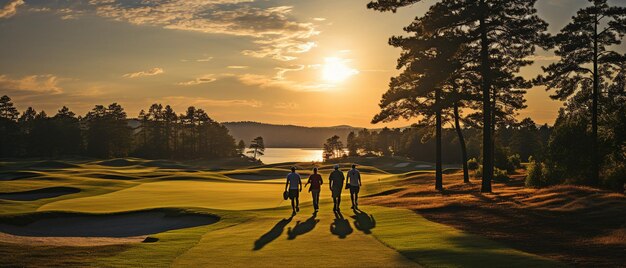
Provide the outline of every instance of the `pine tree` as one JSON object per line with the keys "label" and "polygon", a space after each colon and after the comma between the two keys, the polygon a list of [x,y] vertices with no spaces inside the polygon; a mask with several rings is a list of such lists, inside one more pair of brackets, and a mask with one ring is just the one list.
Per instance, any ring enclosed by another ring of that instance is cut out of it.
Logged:
{"label": "pine tree", "polygon": [[[492,118],[493,101],[492,100],[494,88],[501,77],[505,77],[519,72],[520,68],[532,63],[527,57],[534,54],[535,45],[540,44],[548,25],[536,15],[537,11],[534,7],[536,0],[441,0],[433,4],[425,15],[416,19],[414,23],[407,28],[413,27],[417,38],[430,37],[459,36],[459,40],[464,48],[463,57],[468,61],[459,61],[467,71],[473,70],[478,73],[481,80],[483,137],[483,174],[481,192],[491,192],[491,183],[493,175],[493,166],[492,133],[493,129]],[[421,2],[420,0],[379,0],[368,3],[368,7],[380,11],[395,11],[399,8]],[[437,85],[443,80],[448,79],[451,72],[459,69],[458,67],[450,70],[442,70],[437,82],[430,84]],[[400,63],[407,57],[413,56],[403,54],[400,59]],[[455,57],[459,54],[451,54],[449,56]],[[403,110],[410,107],[398,107]]]}
{"label": "pine tree", "polygon": [[0,99],[0,118],[1,118],[9,120],[14,121],[18,119],[19,113],[11,100],[11,98],[6,95],[3,95]]}
{"label": "pine tree", "polygon": [[250,145],[249,148],[250,150],[246,153],[252,153],[255,160],[257,159],[257,156],[260,156],[264,155],[265,147],[263,137],[259,136],[252,140]]}
{"label": "pine tree", "polygon": [[569,23],[556,35],[546,40],[549,47],[556,47],[555,55],[562,57],[559,61],[543,68],[545,73],[537,79],[538,84],[547,86],[547,90],[555,90],[555,94],[550,97],[555,99],[575,101],[571,96],[580,95],[578,99],[585,102],[591,98],[591,121],[593,142],[591,147],[592,163],[592,175],[586,183],[590,185],[599,185],[599,166],[602,158],[599,154],[598,145],[598,121],[599,103],[601,91],[607,91],[608,86],[617,78],[619,73],[616,69],[623,68],[626,56],[611,50],[611,46],[622,44],[621,40],[626,33],[626,8],[609,6],[606,0],[589,0],[593,5],[579,10]]}
{"label": "pine tree", "polygon": [[240,140],[237,145],[237,154],[239,155],[243,155],[245,150],[246,146],[245,142],[242,140]]}

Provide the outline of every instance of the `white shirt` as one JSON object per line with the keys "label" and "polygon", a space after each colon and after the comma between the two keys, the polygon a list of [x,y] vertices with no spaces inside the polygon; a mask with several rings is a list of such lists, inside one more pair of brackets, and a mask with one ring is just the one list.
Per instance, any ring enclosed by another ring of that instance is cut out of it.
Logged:
{"label": "white shirt", "polygon": [[349,184],[352,186],[359,186],[360,178],[361,180],[360,173],[356,168],[349,170],[347,174],[349,180]]}

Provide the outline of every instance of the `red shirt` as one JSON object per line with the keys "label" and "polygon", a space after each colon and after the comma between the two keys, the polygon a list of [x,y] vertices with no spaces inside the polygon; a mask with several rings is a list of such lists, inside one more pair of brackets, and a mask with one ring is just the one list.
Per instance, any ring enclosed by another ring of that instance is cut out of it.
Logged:
{"label": "red shirt", "polygon": [[322,183],[322,177],[318,174],[311,174],[307,182],[311,184],[310,189],[311,190],[319,190]]}

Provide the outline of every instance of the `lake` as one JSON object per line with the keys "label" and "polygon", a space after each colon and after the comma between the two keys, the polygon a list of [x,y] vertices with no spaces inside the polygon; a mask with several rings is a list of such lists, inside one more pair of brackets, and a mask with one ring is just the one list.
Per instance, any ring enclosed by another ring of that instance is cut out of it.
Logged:
{"label": "lake", "polygon": [[265,164],[272,164],[286,162],[323,162],[323,149],[315,148],[266,148],[263,156],[260,157],[260,160]]}

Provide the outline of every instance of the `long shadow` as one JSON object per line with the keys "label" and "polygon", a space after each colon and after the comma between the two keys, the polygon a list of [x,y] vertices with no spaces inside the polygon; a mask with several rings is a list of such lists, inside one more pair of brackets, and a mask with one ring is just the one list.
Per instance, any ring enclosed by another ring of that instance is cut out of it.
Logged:
{"label": "long shadow", "polygon": [[295,226],[293,228],[289,227],[287,232],[288,236],[288,239],[291,240],[295,239],[297,236],[302,235],[309,232],[313,230],[316,225],[319,221],[319,219],[316,219],[317,213],[315,213],[309,218],[308,218],[305,222],[297,221]]}
{"label": "long shadow", "polygon": [[335,235],[336,235],[341,239],[343,239],[353,232],[353,230],[348,220],[344,218],[341,212],[335,212],[335,218],[333,222],[330,226],[330,232]]}
{"label": "long shadow", "polygon": [[260,237],[254,242],[254,246],[253,250],[260,250],[266,245],[278,238],[283,233],[285,226],[289,224],[293,218],[294,217],[289,217],[291,218],[281,220],[271,229]]}
{"label": "long shadow", "polygon": [[353,210],[355,214],[356,215],[352,216],[351,216],[354,220],[354,225],[356,229],[361,231],[366,234],[372,234],[371,229],[375,228],[376,226],[376,222],[373,215],[367,213],[359,209],[355,209]]}

